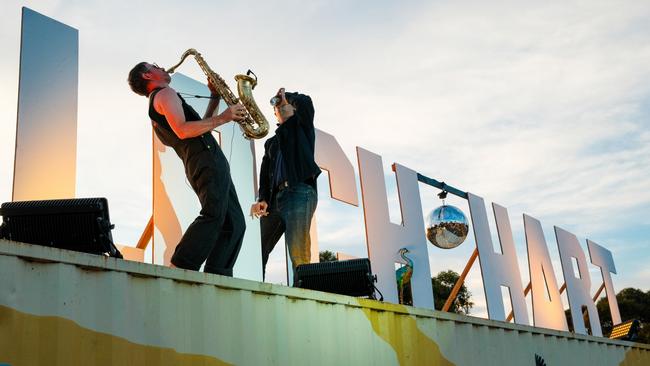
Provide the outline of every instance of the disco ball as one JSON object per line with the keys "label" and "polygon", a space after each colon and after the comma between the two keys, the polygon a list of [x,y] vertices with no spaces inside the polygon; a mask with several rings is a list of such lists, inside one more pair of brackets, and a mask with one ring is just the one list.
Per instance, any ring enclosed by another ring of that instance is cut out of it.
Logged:
{"label": "disco ball", "polygon": [[426,221],[426,232],[428,240],[434,245],[440,248],[449,249],[459,246],[467,237],[469,226],[468,222],[463,212],[459,209],[450,205],[444,205],[435,209],[428,214]]}

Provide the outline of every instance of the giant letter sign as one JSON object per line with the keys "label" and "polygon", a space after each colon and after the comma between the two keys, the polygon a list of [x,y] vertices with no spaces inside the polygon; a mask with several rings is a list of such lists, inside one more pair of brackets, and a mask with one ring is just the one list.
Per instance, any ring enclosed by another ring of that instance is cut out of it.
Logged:
{"label": "giant letter sign", "polygon": [[477,247],[479,251],[479,260],[481,268],[489,317],[494,320],[505,321],[506,315],[501,290],[502,285],[510,288],[510,298],[516,322],[520,324],[528,324],[528,318],[519,269],[517,262],[512,234],[506,208],[493,204],[502,252],[503,254],[494,253],[486,211],[483,199],[468,192],[469,205]]}
{"label": "giant letter sign", "polygon": [[525,214],[523,216],[527,246],[532,297],[533,324],[536,326],[559,330],[568,331],[568,327],[564,312],[559,290],[542,228],[540,222],[536,219]]}
{"label": "giant letter sign", "polygon": [[398,295],[396,283],[395,264],[399,259],[398,250],[403,247],[409,249],[414,265],[411,286],[414,306],[434,309],[426,239],[423,231],[424,221],[422,214],[418,183],[417,173],[405,167],[395,164],[394,169],[397,179],[402,220],[401,225],[391,223],[389,217],[388,204],[381,157],[369,151],[357,147],[358,157],[369,258],[372,263],[373,272],[377,275],[378,281],[377,286],[388,302],[398,303]]}
{"label": "giant letter sign", "polygon": [[18,105],[16,136],[15,164],[13,184],[13,201],[70,198],[75,198],[76,173],[78,70],[78,30],[23,7]]}
{"label": "giant letter sign", "polygon": [[[585,255],[575,235],[556,226],[555,231],[565,280],[574,329],[576,333],[587,335],[587,331],[584,324],[582,307],[585,306],[588,312],[592,335],[597,336],[602,336],[602,333],[598,313],[590,294],[591,283]],[[579,278],[574,275],[572,257],[576,259],[578,268]]]}
{"label": "giant letter sign", "polygon": [[595,243],[587,239],[588,248],[592,264],[600,267],[604,283],[612,320],[614,325],[621,323],[621,318],[613,285],[610,273],[617,273],[612,256],[610,251]]}

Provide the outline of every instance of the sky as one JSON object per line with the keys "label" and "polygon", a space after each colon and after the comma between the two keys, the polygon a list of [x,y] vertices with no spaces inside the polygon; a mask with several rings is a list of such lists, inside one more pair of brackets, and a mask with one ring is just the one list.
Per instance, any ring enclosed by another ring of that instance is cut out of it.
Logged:
{"label": "sky", "polygon": [[[390,164],[395,162],[509,208],[523,283],[529,282],[522,212],[541,220],[559,283],[563,282],[553,224],[577,235],[586,251],[586,237],[611,251],[619,273],[613,276],[615,290],[630,287],[650,290],[650,136],[650,5],[645,1],[482,2],[478,1],[185,1],[8,1],[3,1],[0,34],[0,201],[11,201],[22,5],[79,29],[79,99],[77,165],[77,197],[106,196],[109,200],[116,243],[135,245],[151,214],[151,130],[146,114],[147,100],[130,92],[125,75],[137,62],[145,60],[167,67],[176,63],[186,48],[198,48],[213,69],[229,81],[231,76],[252,68],[261,80],[254,94],[263,102],[281,86],[309,94],[315,102],[317,127],[335,136],[357,170],[356,149],[357,145],[383,156],[393,222],[399,222],[398,198]],[[318,229],[320,249],[367,257],[362,210],[329,199],[325,174],[319,181]],[[466,243],[450,251],[429,246],[432,273],[450,269],[461,272],[474,247],[471,234]],[[485,302],[477,263],[466,281],[476,303],[472,315],[485,316]],[[276,248],[269,263],[269,282],[284,282],[284,253]],[[420,184],[424,214],[440,205],[435,189]],[[199,68],[187,65],[182,72],[199,80],[205,79]],[[597,268],[590,265],[593,294],[601,282]],[[465,201],[451,197],[448,201],[470,214]],[[256,141],[258,157],[264,141]]]}

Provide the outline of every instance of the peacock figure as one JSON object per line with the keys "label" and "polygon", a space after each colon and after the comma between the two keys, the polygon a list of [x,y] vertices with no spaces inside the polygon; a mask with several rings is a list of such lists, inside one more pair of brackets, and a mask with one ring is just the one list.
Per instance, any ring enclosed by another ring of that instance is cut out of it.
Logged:
{"label": "peacock figure", "polygon": [[396,270],[397,285],[399,293],[399,300],[400,304],[404,304],[404,292],[405,288],[409,286],[413,271],[413,261],[405,255],[410,251],[405,248],[401,248],[399,251],[400,256],[405,262],[404,266]]}

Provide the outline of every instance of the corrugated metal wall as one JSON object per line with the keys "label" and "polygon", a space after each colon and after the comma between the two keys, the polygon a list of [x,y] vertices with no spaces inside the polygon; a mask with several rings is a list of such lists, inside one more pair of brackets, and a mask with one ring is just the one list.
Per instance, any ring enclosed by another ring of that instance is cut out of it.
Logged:
{"label": "corrugated metal wall", "polygon": [[360,299],[218,276],[41,247],[0,241],[0,364],[19,365],[298,365],[482,365],[534,365],[536,353],[549,365],[650,365],[650,347],[629,343],[510,324]]}

